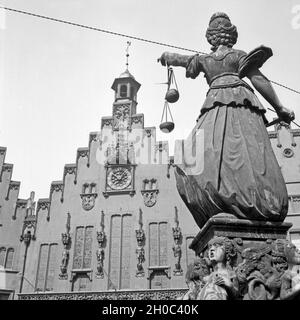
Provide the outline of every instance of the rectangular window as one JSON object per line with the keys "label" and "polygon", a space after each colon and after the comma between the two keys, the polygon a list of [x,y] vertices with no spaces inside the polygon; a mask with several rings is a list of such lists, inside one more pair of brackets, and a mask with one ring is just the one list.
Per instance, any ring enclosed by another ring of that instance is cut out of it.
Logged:
{"label": "rectangular window", "polygon": [[52,291],[53,289],[54,282],[55,276],[55,271],[57,263],[57,244],[50,244],[49,251],[48,267],[46,281],[46,291]]}
{"label": "rectangular window", "polygon": [[85,232],[84,250],[83,261],[83,268],[91,268],[92,252],[92,243],[93,227],[86,227]]}
{"label": "rectangular window", "polygon": [[124,215],[122,218],[122,242],[121,249],[121,278],[120,289],[126,289],[130,288],[130,266],[131,238],[131,233],[132,227],[131,216],[129,215]]}
{"label": "rectangular window", "polygon": [[149,265],[152,266],[167,266],[168,264],[168,223],[166,222],[161,222],[157,223],[155,222],[149,224],[149,250],[150,254],[149,259]]}
{"label": "rectangular window", "polygon": [[6,253],[6,249],[5,247],[1,247],[0,250],[0,267],[1,265],[4,269],[5,261]]}
{"label": "rectangular window", "polygon": [[8,269],[12,269],[13,265],[14,250],[13,248],[9,248],[7,251],[6,257],[5,268]]}
{"label": "rectangular window", "polygon": [[130,270],[131,244],[132,222],[132,216],[128,214],[123,215],[113,215],[111,219],[110,244],[110,257],[109,278],[108,289],[126,289],[130,288]]}
{"label": "rectangular window", "polygon": [[160,223],[159,224],[159,265],[162,266],[167,266],[168,262],[168,243],[167,239],[168,237],[168,226],[166,222],[162,222]]}
{"label": "rectangular window", "polygon": [[300,213],[300,195],[293,195],[291,196],[290,197],[290,210],[288,210],[292,213]]}
{"label": "rectangular window", "polygon": [[92,252],[93,229],[93,227],[91,226],[83,227],[81,226],[76,228],[75,243],[74,253],[73,264],[73,269],[87,269],[91,268]]}
{"label": "rectangular window", "polygon": [[152,266],[157,266],[159,265],[158,252],[158,246],[159,248],[158,241],[158,224],[156,223],[150,223],[149,228],[149,247],[150,245],[149,251],[150,255],[149,260],[149,265]]}
{"label": "rectangular window", "polygon": [[73,269],[81,269],[82,267],[83,254],[84,242],[84,227],[77,227],[76,230],[75,241],[75,245],[73,263]]}
{"label": "rectangular window", "polygon": [[119,278],[120,268],[120,264],[121,242],[121,216],[112,216],[111,220],[110,253],[110,273],[109,271],[110,277],[109,282],[108,289],[118,289]]}
{"label": "rectangular window", "polygon": [[41,244],[40,248],[37,273],[36,280],[36,291],[52,291],[54,282],[55,274],[55,270],[57,261],[56,257],[57,251],[57,244]]}

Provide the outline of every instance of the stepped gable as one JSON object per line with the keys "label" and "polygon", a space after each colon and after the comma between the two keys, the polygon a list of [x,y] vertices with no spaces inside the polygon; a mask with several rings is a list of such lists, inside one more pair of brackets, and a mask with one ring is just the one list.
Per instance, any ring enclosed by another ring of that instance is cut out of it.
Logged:
{"label": "stepped gable", "polygon": [[21,182],[12,180],[13,168],[13,164],[7,163],[6,164],[5,160],[7,149],[6,147],[0,147],[0,192],[1,196],[0,201],[0,207],[6,208],[6,210],[3,210],[4,213],[9,212],[8,214],[10,214],[12,219],[15,220],[21,211],[26,208],[26,200],[18,198],[20,189]]}

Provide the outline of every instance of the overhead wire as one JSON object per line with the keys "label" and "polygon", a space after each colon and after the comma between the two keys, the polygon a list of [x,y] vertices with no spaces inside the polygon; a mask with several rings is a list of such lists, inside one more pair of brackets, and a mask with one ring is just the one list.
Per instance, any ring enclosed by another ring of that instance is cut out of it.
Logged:
{"label": "overhead wire", "polygon": [[[78,23],[52,17],[34,13],[3,6],[0,6],[0,8],[8,11],[22,14],[35,17],[52,21],[70,25],[99,32],[106,33],[111,35],[123,37],[135,40],[153,44],[168,47],[175,49],[178,49],[195,53],[207,54],[198,50],[190,49],[165,43],[147,39],[131,35],[121,33],[96,27],[86,25]],[[300,95],[300,91],[297,90],[277,82],[272,80],[268,80],[272,83],[283,88]],[[294,122],[293,123],[300,127],[299,125]]]}
{"label": "overhead wire", "polygon": [[[109,30],[99,28],[73,22],[61,19],[51,17],[30,12],[16,9],[3,6],[0,6],[0,8],[5,10],[35,17],[52,21],[66,24],[79,27],[109,34],[117,36],[124,37],[135,40],[153,44],[172,48],[190,52],[204,54],[208,54],[198,50],[190,49],[165,43],[147,39],[131,35],[116,32]],[[272,80],[269,81],[274,84],[280,86],[284,88],[300,95],[300,91],[294,89],[282,84]]]}

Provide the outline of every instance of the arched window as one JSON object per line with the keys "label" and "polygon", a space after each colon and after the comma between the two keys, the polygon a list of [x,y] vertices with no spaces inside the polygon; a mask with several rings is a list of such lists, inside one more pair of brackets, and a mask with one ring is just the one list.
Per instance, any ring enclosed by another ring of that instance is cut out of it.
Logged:
{"label": "arched window", "polygon": [[5,263],[6,249],[5,247],[1,247],[0,250],[0,266],[4,267]]}
{"label": "arched window", "polygon": [[121,85],[120,90],[120,97],[127,97],[127,85]]}
{"label": "arched window", "polygon": [[6,257],[5,268],[8,269],[12,269],[13,263],[14,250],[13,248],[9,248],[7,251]]}

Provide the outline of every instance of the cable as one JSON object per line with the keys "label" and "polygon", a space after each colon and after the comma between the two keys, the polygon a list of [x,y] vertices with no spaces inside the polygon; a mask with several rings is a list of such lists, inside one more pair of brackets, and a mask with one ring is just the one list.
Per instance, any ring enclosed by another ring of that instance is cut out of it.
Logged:
{"label": "cable", "polygon": [[162,46],[165,46],[173,48],[191,52],[204,54],[206,54],[197,50],[193,50],[177,46],[167,44],[160,42],[150,40],[134,36],[124,34],[102,29],[95,27],[85,25],[60,19],[50,17],[29,12],[19,10],[11,8],[0,6],[1,9],[5,9],[6,10],[23,14],[36,17],[53,21],[71,25],[83,28],[101,32],[132,39],[145,42],[154,44]]}
{"label": "cable", "polygon": [[270,80],[269,81],[274,84],[282,87],[291,91],[295,93],[300,94],[300,91],[298,91],[289,87],[286,86],[274,81]]}
{"label": "cable", "polygon": [[[291,121],[292,123],[296,125],[296,126],[300,128],[300,125],[295,122],[296,121]],[[275,111],[270,108],[267,108],[268,110],[274,113],[277,113]]]}
{"label": "cable", "polygon": [[[162,46],[178,49],[195,53],[206,54],[206,53],[200,51],[177,46],[164,43],[146,39],[134,36],[128,35],[94,27],[77,23],[64,20],[51,17],[33,13],[16,9],[11,8],[2,6],[0,6],[0,8],[5,10],[35,17],[48,20],[62,23],[79,27],[92,30],[109,34],[128,38],[144,42]],[[288,90],[298,94],[300,95],[300,91],[298,91],[294,89],[274,81],[270,80],[273,84],[280,86]]]}

